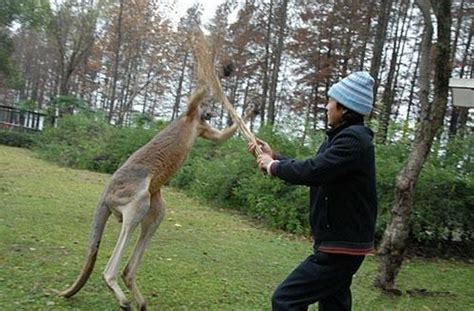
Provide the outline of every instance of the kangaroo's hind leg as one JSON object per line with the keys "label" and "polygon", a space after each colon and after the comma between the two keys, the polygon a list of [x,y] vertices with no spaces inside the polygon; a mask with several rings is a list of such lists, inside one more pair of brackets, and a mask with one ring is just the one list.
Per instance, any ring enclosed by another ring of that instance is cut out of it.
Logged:
{"label": "kangaroo's hind leg", "polygon": [[141,233],[128,263],[122,274],[123,279],[126,285],[132,293],[134,298],[138,305],[140,310],[146,310],[146,303],[136,284],[136,273],[145,249],[147,246],[153,235],[159,226],[165,214],[165,205],[159,192],[152,196],[150,203],[150,209],[141,222]]}
{"label": "kangaroo's hind leg", "polygon": [[130,303],[118,283],[118,274],[122,257],[127,244],[134,230],[145,216],[149,209],[150,205],[150,195],[147,189],[138,193],[128,204],[114,208],[122,215],[122,227],[115,247],[103,273],[103,277],[107,285],[113,292],[119,302],[121,309],[131,310]]}

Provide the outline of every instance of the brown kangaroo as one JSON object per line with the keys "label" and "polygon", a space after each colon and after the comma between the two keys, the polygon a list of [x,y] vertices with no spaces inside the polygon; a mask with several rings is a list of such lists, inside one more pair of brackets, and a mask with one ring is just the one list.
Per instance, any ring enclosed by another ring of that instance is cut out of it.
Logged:
{"label": "brown kangaroo", "polygon": [[[213,141],[222,142],[230,138],[239,126],[235,123],[222,131],[212,128],[204,118],[205,113],[202,104],[208,94],[209,87],[205,83],[204,73],[216,75],[214,70],[203,70],[202,66],[213,64],[207,51],[200,50],[195,54],[198,70],[198,87],[189,100],[187,111],[181,117],[170,124],[145,145],[135,152],[113,175],[109,183],[105,188],[96,207],[89,239],[86,259],[81,271],[75,282],[67,289],[57,294],[64,297],[71,297],[81,289],[88,279],[93,269],[101,239],[106,222],[112,213],[122,222],[121,230],[117,243],[103,273],[103,277],[107,285],[114,293],[122,309],[132,310],[131,304],[118,284],[119,267],[125,248],[134,229],[140,224],[141,232],[130,259],[122,273],[122,277],[127,288],[132,292],[133,298],[140,310],[146,310],[146,303],[136,284],[136,275],[137,269],[147,244],[157,229],[165,214],[165,204],[162,199],[161,190],[163,186],[182,165],[190,151],[197,137],[201,137]],[[250,118],[253,114],[247,112],[246,119]]]}

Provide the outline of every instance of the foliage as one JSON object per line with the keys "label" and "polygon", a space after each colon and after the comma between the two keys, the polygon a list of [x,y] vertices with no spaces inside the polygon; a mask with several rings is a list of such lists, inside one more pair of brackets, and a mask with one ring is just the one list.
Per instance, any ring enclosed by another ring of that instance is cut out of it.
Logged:
{"label": "foliage", "polygon": [[[421,12],[405,1],[397,10],[383,9],[393,1],[368,6],[361,2],[330,1],[323,3],[309,1],[286,7],[287,1],[272,2],[271,6],[267,1],[233,1],[221,4],[206,27],[210,34],[209,39],[216,48],[217,63],[222,65],[231,60],[236,69],[233,77],[222,82],[235,107],[240,110],[252,102],[260,104],[262,123],[272,115],[269,110],[275,102],[277,91],[276,124],[283,124],[289,117],[297,121],[305,133],[325,125],[325,114],[322,110],[327,100],[326,92],[330,85],[351,72],[370,68],[375,77],[392,77],[393,81],[377,81],[378,86],[391,95],[392,112],[389,119],[406,121],[406,125],[414,125],[418,117],[418,76],[419,34],[423,27]],[[136,107],[152,116],[159,114],[167,117],[183,108],[184,100],[195,84],[192,72],[191,45],[185,43],[189,36],[189,27],[204,18],[202,7],[196,5],[184,15],[176,28],[166,10],[161,10],[159,1],[90,1],[62,0],[49,7],[49,0],[2,0],[0,4],[0,24],[6,33],[0,39],[0,55],[0,69],[5,58],[14,60],[9,64],[21,71],[16,80],[19,91],[0,90],[8,102],[17,97],[37,100],[44,107],[55,104],[50,101],[51,96],[73,94],[85,99],[90,106],[106,110],[110,118],[129,119]],[[456,40],[453,44],[453,74],[470,73],[468,44],[470,22],[459,2],[453,4],[453,18],[456,22]],[[407,56],[414,61],[405,64],[396,60],[399,46],[407,46]],[[391,127],[388,140],[396,139],[401,135],[399,129]],[[48,26],[32,31],[27,26],[39,23]],[[466,125],[466,117],[462,113],[457,120],[459,126]],[[381,106],[377,108],[371,120],[377,121]],[[280,64],[280,57],[290,70]],[[223,113],[222,123],[227,122]],[[339,12],[350,12],[347,16]],[[12,25],[15,32],[8,30]]]}
{"label": "foliage", "polygon": [[455,168],[458,173],[465,175],[474,172],[474,162],[472,159],[474,147],[474,135],[467,135],[466,137],[460,136],[450,137],[447,145],[444,150],[444,154],[440,156],[440,160],[436,161],[433,156],[428,159],[432,164],[442,167],[450,167]]}
{"label": "foliage", "polygon": [[[263,176],[255,167],[253,158],[247,153],[244,142],[232,140],[221,146],[210,144],[198,143],[184,167],[172,181],[171,185],[185,189],[191,194],[214,202],[221,206],[232,206],[266,223],[272,227],[300,234],[308,234],[308,193],[305,187],[292,186],[276,179]],[[463,174],[452,167],[440,167],[440,159],[434,157],[426,166],[417,185],[410,235],[411,240],[418,246],[436,248],[436,253],[441,254],[451,245],[456,244],[463,253],[458,255],[469,256],[474,252],[472,225],[473,221],[472,208],[474,188],[471,174]],[[405,144],[379,145],[376,149],[377,183],[379,213],[375,238],[380,239],[390,219],[394,200],[395,178],[402,167],[409,152],[409,145]],[[264,129],[259,135],[277,150],[283,150],[282,154],[300,158],[308,156],[315,152],[286,139],[280,134]],[[315,141],[321,141],[318,136]]]}
{"label": "foliage", "polygon": [[67,116],[59,120],[57,128],[49,128],[45,129],[38,146],[41,154],[44,158],[52,160],[62,165],[76,168],[87,169],[92,169],[91,164],[93,164],[95,158],[100,152],[106,137],[112,128],[104,122],[97,121],[84,114],[73,116]]}
{"label": "foliage", "polygon": [[[220,145],[198,139],[183,167],[171,181],[172,186],[183,189],[194,196],[210,201],[219,206],[237,209],[246,214],[258,219],[272,227],[285,230],[289,232],[308,235],[309,231],[308,220],[308,190],[304,187],[292,186],[276,179],[265,176],[256,169],[253,157],[247,152],[245,142],[240,138],[234,138]],[[434,247],[441,254],[449,244],[456,243],[466,252],[473,252],[473,233],[471,225],[474,221],[472,213],[473,191],[472,173],[457,169],[449,163],[460,163],[433,156],[427,162],[417,185],[410,235],[411,240],[418,246]],[[43,157],[67,166],[112,173],[136,150],[150,140],[165,124],[152,122],[149,129],[144,129],[141,119],[137,119],[138,123],[131,127],[123,128],[114,127],[92,116],[82,114],[75,116],[68,116],[60,120],[58,128],[46,129],[37,149]],[[386,226],[390,220],[394,199],[395,177],[402,167],[409,152],[409,144],[398,144],[376,146],[377,185],[379,208],[376,237],[380,239]],[[290,157],[304,158],[314,153],[321,140],[319,135],[315,136],[310,147],[304,146],[269,128],[262,128],[258,136],[269,142],[274,149]],[[453,153],[466,151],[452,148]]]}
{"label": "foliage", "polygon": [[81,113],[79,114],[66,116],[58,121],[58,128],[46,128],[38,144],[38,150],[42,157],[56,162],[62,165],[77,168],[94,170],[104,172],[112,173],[135,151],[147,142],[163,127],[163,123],[150,123],[150,129],[144,129],[138,126],[125,128],[120,128],[111,126],[102,119],[93,114],[87,113]]}
{"label": "foliage", "polygon": [[25,25],[32,27],[36,27],[41,25],[44,21],[44,17],[49,12],[50,8],[49,1],[45,0],[3,0],[0,3],[0,26],[10,26],[15,20]]}
{"label": "foliage", "polygon": [[[246,150],[245,143],[240,139],[233,139],[221,145],[198,141],[187,162],[176,177],[171,181],[171,185],[186,189],[194,195],[210,200],[222,206],[236,208],[245,213],[263,221],[272,227],[295,233],[308,234],[306,193],[303,188],[296,187],[268,178],[262,178],[262,174],[255,168],[253,157]],[[265,127],[258,135],[267,141],[277,150],[285,151],[290,155],[295,156],[303,150],[282,135],[272,132],[271,128]]]}
{"label": "foliage", "polygon": [[472,135],[464,138],[460,136],[450,138],[445,148],[441,148],[442,152],[432,152],[426,162],[422,173],[418,181],[415,199],[414,223],[416,227],[412,230],[420,233],[415,238],[437,249],[442,249],[443,245],[452,241],[463,247],[468,247],[471,255],[474,251],[473,241],[474,237],[474,230],[471,225],[474,221],[474,186],[472,152],[474,145],[474,139]]}
{"label": "foliage", "polygon": [[[0,304],[3,310],[111,310],[119,308],[113,296],[102,280],[101,273],[115,244],[120,226],[112,215],[106,228],[94,271],[82,290],[73,298],[65,299],[56,295],[53,290],[62,290],[77,276],[84,258],[90,224],[97,199],[110,176],[86,171],[66,169],[38,160],[30,151],[0,146],[0,162],[2,166],[0,173],[0,203],[1,235]],[[145,253],[137,277],[137,283],[148,302],[149,310],[269,310],[272,292],[291,270],[311,252],[310,241],[286,234],[280,231],[270,231],[243,216],[229,210],[221,211],[193,199],[167,187],[163,192],[167,206],[167,215]],[[404,295],[399,297],[385,296],[372,287],[372,281],[377,272],[376,259],[369,255],[354,278],[352,288],[354,310],[455,311],[471,310],[473,305],[472,285],[474,278],[474,271],[471,264],[450,260],[432,260],[408,259],[400,273],[398,284]],[[426,295],[409,295],[404,293],[414,288],[427,290]],[[129,254],[125,252],[124,265]],[[316,305],[309,310],[317,310]]]}
{"label": "foliage", "polygon": [[53,116],[55,115],[57,110],[60,117],[67,114],[72,114],[76,112],[87,114],[92,114],[93,112],[84,100],[73,96],[66,96],[62,95],[56,97],[51,100],[47,111],[48,115]]}
{"label": "foliage", "polygon": [[150,129],[144,129],[141,127],[113,128],[104,138],[105,139],[101,144],[101,149],[95,156],[91,168],[98,171],[112,173],[122,164],[126,161],[129,156],[149,141],[152,137],[156,135],[162,127],[162,123],[154,123]]}
{"label": "foliage", "polygon": [[474,238],[474,229],[472,225],[474,222],[474,215],[472,212],[474,209],[474,183],[472,175],[462,176],[451,170],[443,170],[433,167],[427,167],[420,179],[417,186],[417,194],[414,202],[415,206],[414,224],[418,227],[413,230],[419,233],[415,237],[420,241],[439,243],[443,241],[451,241],[468,242]]}
{"label": "foliage", "polygon": [[16,21],[27,27],[39,27],[41,24],[45,15],[49,10],[49,1],[43,0],[2,0],[0,3],[0,75],[4,75],[6,78],[6,85],[12,88],[21,88],[23,84],[15,64],[11,61],[10,57],[14,50],[13,42],[10,35],[8,28]]}
{"label": "foliage", "polygon": [[[466,146],[470,146],[472,138],[466,138],[461,148],[455,151],[447,157],[437,157],[432,154],[425,164],[417,183],[410,229],[410,238],[415,244],[435,249],[436,253],[441,254],[448,248],[457,245],[457,252],[462,251],[464,256],[471,256],[474,252],[474,232],[471,224],[474,222],[474,215],[472,214],[474,198],[474,184],[471,171],[458,169],[459,165],[464,165],[460,159],[469,154]],[[377,186],[379,206],[379,215],[377,225],[377,235],[379,239],[390,219],[395,195],[395,177],[401,169],[409,152],[409,145],[403,144],[377,146]]]}
{"label": "foliage", "polygon": [[16,109],[17,108],[23,113],[27,111],[35,111],[38,106],[37,102],[34,102],[36,101],[29,99],[31,100],[23,100],[19,101],[16,105]]}
{"label": "foliage", "polygon": [[8,34],[3,28],[0,23],[0,79],[3,74],[6,78],[6,85],[12,88],[20,88],[22,85],[20,77],[17,69],[10,59],[10,55],[12,54],[14,49],[12,41]]}
{"label": "foliage", "polygon": [[376,234],[377,239],[381,238],[384,230],[390,221],[391,214],[390,212],[394,204],[395,192],[395,178],[396,176],[403,166],[405,160],[408,155],[409,151],[407,144],[396,144],[392,145],[376,145],[376,176],[378,200],[378,216]]}
{"label": "foliage", "polygon": [[0,144],[5,145],[16,147],[28,148],[32,148],[34,145],[38,134],[25,132],[13,131],[0,130]]}

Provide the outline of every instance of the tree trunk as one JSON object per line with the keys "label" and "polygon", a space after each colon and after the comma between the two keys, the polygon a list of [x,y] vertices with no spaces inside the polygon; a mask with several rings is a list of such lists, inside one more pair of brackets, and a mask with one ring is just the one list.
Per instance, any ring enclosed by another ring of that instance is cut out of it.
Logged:
{"label": "tree trunk", "polygon": [[366,27],[363,38],[364,39],[363,43],[363,47],[361,50],[360,62],[359,69],[360,71],[364,70],[364,66],[366,55],[368,42],[371,35],[372,21],[373,13],[375,5],[374,1],[369,2],[369,7],[366,19]]}
{"label": "tree trunk", "polygon": [[392,109],[395,89],[394,82],[396,77],[398,60],[398,56],[402,42],[403,36],[399,36],[398,33],[400,18],[403,13],[403,18],[401,30],[402,35],[405,27],[408,9],[408,4],[403,0],[402,1],[401,6],[404,11],[397,17],[397,20],[394,24],[395,29],[394,43],[388,75],[382,98],[382,105],[379,117],[378,128],[376,138],[377,144],[385,144],[387,137],[391,114],[392,114]]}
{"label": "tree trunk", "polygon": [[410,118],[410,115],[413,109],[413,102],[415,91],[414,91],[417,78],[418,70],[420,62],[421,54],[419,51],[418,55],[410,85],[411,85],[410,90],[408,101],[407,113],[405,118],[405,122],[402,135],[402,140],[405,140],[408,132],[408,126]]}
{"label": "tree trunk", "polygon": [[269,82],[270,60],[271,56],[270,54],[271,36],[271,32],[273,20],[272,21],[273,13],[273,0],[270,0],[269,6],[269,10],[267,27],[266,31],[265,50],[265,56],[263,70],[262,93],[261,105],[259,110],[260,112],[260,121],[263,125],[265,121],[267,99],[269,86]]}
{"label": "tree trunk", "polygon": [[120,4],[117,25],[117,40],[114,53],[115,55],[113,71],[112,92],[110,99],[108,119],[109,123],[111,122],[114,114],[114,107],[117,81],[118,81],[118,70],[120,58],[120,53],[122,41],[122,22],[123,12],[124,0],[120,0]]}
{"label": "tree trunk", "polygon": [[248,102],[249,84],[247,81],[245,88],[245,90],[243,96],[243,102],[242,107],[241,118],[244,118],[245,112],[247,108],[249,103]]}
{"label": "tree trunk", "polygon": [[[398,62],[396,66],[395,79],[394,79],[392,96],[389,100],[396,105],[396,107],[393,119],[395,123],[399,117],[400,107],[402,104],[402,98],[404,98],[405,87],[408,85],[404,83],[399,87],[400,71],[404,62],[403,56],[405,55],[405,48],[408,41],[407,39],[410,28],[410,22],[413,18],[413,7],[410,6],[411,0],[406,1],[407,9],[403,24],[401,34],[399,46],[399,52],[396,54],[400,55]],[[395,99],[395,95],[398,95],[399,100],[396,103]],[[412,63],[410,62],[407,69],[409,72]],[[408,14],[409,9],[410,13]]]}
{"label": "tree trunk", "polygon": [[376,34],[370,71],[371,76],[375,79],[374,94],[377,94],[377,89],[379,84],[378,79],[379,72],[380,68],[383,49],[385,43],[387,26],[388,26],[389,17],[389,13],[392,5],[393,0],[381,0],[381,6],[377,24],[376,29]]}
{"label": "tree trunk", "polygon": [[75,60],[74,52],[69,61],[68,63],[67,59],[62,60],[66,63],[64,66],[65,67],[62,73],[60,83],[60,95],[65,96],[69,94],[70,82],[74,69],[72,65]]}
{"label": "tree trunk", "polygon": [[[406,252],[409,233],[409,222],[412,210],[414,193],[418,177],[432,145],[433,139],[442,125],[447,103],[449,84],[449,77],[451,72],[450,55],[451,0],[441,0],[432,5],[429,0],[416,0],[423,14],[425,27],[422,40],[420,72],[420,101],[422,105],[422,111],[420,123],[416,135],[412,151],[410,153],[405,166],[399,173],[396,180],[395,201],[392,211],[392,219],[385,232],[379,251],[380,260],[379,273],[374,285],[384,290],[395,290],[395,279],[400,269]],[[437,18],[437,41],[435,46],[434,61],[435,70],[434,79],[434,93],[433,102],[429,103],[429,84],[430,62],[431,58],[430,53],[432,46],[431,41],[433,30],[430,12],[432,8]]]}
{"label": "tree trunk", "polygon": [[184,58],[179,80],[178,84],[178,88],[176,92],[175,102],[174,103],[171,120],[175,120],[179,114],[179,106],[181,101],[182,89],[185,73],[187,66],[187,61],[189,54],[190,53],[186,52]]}
{"label": "tree trunk", "polygon": [[459,11],[457,18],[457,24],[455,28],[455,35],[453,44],[452,49],[451,59],[454,61],[456,58],[456,56],[457,44],[461,28],[462,22],[464,15],[463,9],[465,0],[461,0]]}
{"label": "tree trunk", "polygon": [[[457,18],[457,25],[455,28],[455,36],[453,44],[451,56],[454,62],[456,59],[457,44],[460,32],[462,21],[464,14],[463,15],[464,0],[462,0],[460,5],[459,12]],[[449,136],[452,137],[456,136],[457,132],[458,124],[459,111],[458,107],[457,107],[453,105],[452,107],[449,128]]]}
{"label": "tree trunk", "polygon": [[118,110],[116,125],[121,127],[124,125],[125,117],[127,110],[126,104],[128,100],[129,91],[132,78],[132,69],[135,65],[134,60],[128,59],[124,67],[127,70],[123,73],[127,75],[127,76],[121,89],[120,93],[118,97],[118,101],[119,105],[117,110]]}
{"label": "tree trunk", "polygon": [[283,51],[284,47],[284,40],[286,36],[287,31],[286,27],[287,15],[288,0],[283,0],[283,1],[279,10],[278,19],[278,31],[279,29],[277,46],[274,52],[274,60],[275,60],[273,69],[272,74],[268,106],[268,123],[272,125],[275,123],[275,106],[278,81],[281,61]]}
{"label": "tree trunk", "polygon": [[[466,125],[468,113],[469,108],[465,107],[459,107],[453,106],[451,116],[449,129],[449,133],[451,137],[456,136],[459,131],[464,132]],[[471,17],[471,24],[466,46],[461,63],[460,79],[464,77],[465,69],[467,65],[468,59],[470,52],[471,43],[474,32],[474,17]],[[460,27],[460,23],[458,21],[458,27]],[[455,52],[452,53],[455,55]],[[452,49],[455,50],[455,48]]]}
{"label": "tree trunk", "polygon": [[[145,88],[145,92],[143,101],[142,114],[145,114],[146,112],[147,103],[148,99],[148,84]],[[151,65],[148,71],[146,80],[149,81],[151,75],[152,69]]]}
{"label": "tree trunk", "polygon": [[[304,146],[306,138],[310,128],[310,124],[314,124],[314,119],[316,119],[315,117],[311,123],[311,114],[314,110],[314,107],[317,103],[315,99],[315,95],[317,87],[317,83],[314,83],[311,89],[311,92],[309,96],[308,103],[306,107],[305,120],[303,131],[303,134],[301,140],[301,146]],[[316,114],[312,115],[316,117]],[[303,100],[305,100],[304,97]]]}

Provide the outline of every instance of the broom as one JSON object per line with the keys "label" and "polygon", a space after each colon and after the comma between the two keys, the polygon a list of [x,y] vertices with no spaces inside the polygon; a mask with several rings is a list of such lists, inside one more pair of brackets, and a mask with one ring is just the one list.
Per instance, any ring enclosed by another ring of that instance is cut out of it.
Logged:
{"label": "broom", "polygon": [[261,155],[263,152],[258,144],[255,136],[246,125],[240,116],[236,111],[224,93],[222,86],[218,78],[214,68],[214,63],[211,58],[209,46],[203,32],[199,28],[194,34],[194,40],[193,44],[194,56],[197,61],[197,69],[198,83],[203,83],[209,86],[214,96],[221,101],[231,117],[233,122],[237,123],[239,129],[248,142],[254,143],[256,147],[255,151],[256,155]]}

